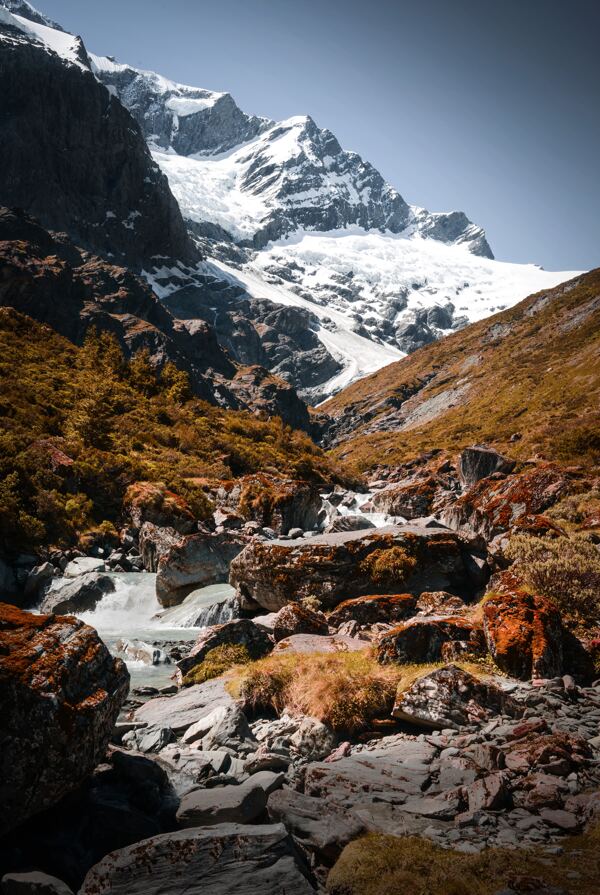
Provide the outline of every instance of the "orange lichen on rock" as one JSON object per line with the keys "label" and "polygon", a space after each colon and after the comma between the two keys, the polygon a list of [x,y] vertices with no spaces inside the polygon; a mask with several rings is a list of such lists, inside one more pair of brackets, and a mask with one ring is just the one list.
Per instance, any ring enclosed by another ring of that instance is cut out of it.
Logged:
{"label": "orange lichen on rock", "polygon": [[102,758],[120,708],[128,693],[129,675],[122,661],[112,657],[94,629],[71,616],[33,615],[8,604],[0,604],[0,717],[2,721],[3,761],[12,773],[0,781],[0,801],[5,809],[0,820],[0,834],[54,803],[80,784]]}
{"label": "orange lichen on rock", "polygon": [[495,577],[492,582],[492,589],[487,595],[483,606],[484,630],[489,651],[499,668],[515,677],[526,680],[534,677],[551,678],[563,673],[563,631],[560,613],[550,601],[542,596],[528,592],[515,575],[508,571]]}

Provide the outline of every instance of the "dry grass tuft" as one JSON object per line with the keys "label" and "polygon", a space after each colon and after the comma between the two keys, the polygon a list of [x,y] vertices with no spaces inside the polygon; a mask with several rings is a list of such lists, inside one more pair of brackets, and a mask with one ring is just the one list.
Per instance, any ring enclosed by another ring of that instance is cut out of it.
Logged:
{"label": "dry grass tuft", "polygon": [[345,652],[296,655],[274,654],[256,662],[243,670],[233,685],[241,697],[256,711],[267,711],[300,713],[316,717],[336,732],[346,734],[355,733],[365,728],[373,719],[390,716],[401,671],[398,666],[380,666],[369,650],[363,652]]}

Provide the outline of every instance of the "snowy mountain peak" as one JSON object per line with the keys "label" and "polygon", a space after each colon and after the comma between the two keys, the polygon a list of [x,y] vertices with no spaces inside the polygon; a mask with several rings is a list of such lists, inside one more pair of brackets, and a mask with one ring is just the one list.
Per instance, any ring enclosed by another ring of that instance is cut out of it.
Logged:
{"label": "snowy mountain peak", "polygon": [[10,11],[5,5],[0,7],[0,39],[7,40],[24,39],[44,48],[48,52],[56,54],[65,62],[70,65],[75,65],[79,68],[89,70],[90,64],[83,42],[81,38],[49,25],[36,19],[43,18],[31,7],[27,4],[13,2],[11,5],[20,9],[24,6],[28,7],[25,11],[35,14],[36,18],[24,17]]}
{"label": "snowy mountain peak", "polygon": [[25,0],[2,0],[1,4],[10,12],[37,24],[45,25],[55,30],[61,31],[65,30],[61,26],[44,15]]}

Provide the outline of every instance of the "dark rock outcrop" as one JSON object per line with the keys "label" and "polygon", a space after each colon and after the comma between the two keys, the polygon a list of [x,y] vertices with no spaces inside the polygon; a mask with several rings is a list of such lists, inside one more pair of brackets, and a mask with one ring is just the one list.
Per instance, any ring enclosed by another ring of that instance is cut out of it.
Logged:
{"label": "dark rock outcrop", "polygon": [[70,613],[79,613],[93,610],[106,594],[115,592],[115,584],[113,579],[110,575],[100,572],[89,572],[72,579],[67,579],[58,587],[47,592],[38,609],[43,613],[55,613],[59,614]]}
{"label": "dark rock outcrop", "polygon": [[443,618],[417,617],[393,629],[379,638],[377,646],[377,656],[379,662],[419,663],[430,663],[446,658],[449,650],[462,650],[471,653],[481,653],[483,646],[483,635],[480,623],[470,619],[452,616]]}
{"label": "dark rock outcrop", "polygon": [[324,616],[305,607],[298,603],[290,603],[283,607],[277,614],[273,622],[273,635],[276,642],[296,634],[328,635],[329,631],[328,623]]}
{"label": "dark rock outcrop", "polygon": [[377,623],[394,623],[406,620],[415,613],[417,602],[413,594],[393,594],[389,595],[369,595],[343,601],[328,616],[329,623],[333,628],[350,621],[355,621],[362,625],[369,625]]}
{"label": "dark rock outcrop", "polygon": [[122,104],[82,65],[70,64],[13,26],[3,22],[0,27],[6,38],[0,42],[0,64],[4,86],[0,98],[0,168],[5,174],[0,191],[0,203],[27,209],[49,227],[68,232],[75,241],[101,253],[135,265],[155,266],[160,256],[192,261],[198,257],[167,181],[151,157],[140,128]]}
{"label": "dark rock outcrop", "polygon": [[496,450],[485,445],[474,445],[463,450],[459,459],[459,473],[463,485],[470,487],[480,480],[496,472],[508,474],[514,470],[516,463],[515,461],[501,454]]}
{"label": "dark rock outcrop", "polygon": [[494,683],[479,679],[473,675],[453,665],[449,665],[418,678],[410,687],[398,692],[392,715],[399,719],[432,729],[457,728],[475,723],[481,724],[493,716],[501,714],[519,718],[523,711],[510,696]]}
{"label": "dark rock outcrop", "polygon": [[514,575],[509,571],[496,576],[492,581],[483,606],[484,630],[489,651],[499,668],[514,677],[526,680],[534,677],[551,678],[561,675],[564,669],[563,650],[563,629],[560,613],[550,601],[539,595],[528,592]]}
{"label": "dark rock outcrop", "polygon": [[0,823],[0,831],[5,832],[52,805],[78,786],[101,760],[119,711],[128,691],[129,676],[123,662],[113,658],[92,628],[73,618],[50,615],[32,615],[5,604],[0,604],[0,741],[2,758],[0,800],[4,809]]}
{"label": "dark rock outcrop", "polygon": [[258,659],[271,651],[273,644],[266,630],[249,619],[236,619],[224,624],[215,626],[201,633],[187,656],[180,660],[177,664],[180,673],[184,675],[202,662],[210,651],[222,645],[237,645],[245,647],[251,659]]}

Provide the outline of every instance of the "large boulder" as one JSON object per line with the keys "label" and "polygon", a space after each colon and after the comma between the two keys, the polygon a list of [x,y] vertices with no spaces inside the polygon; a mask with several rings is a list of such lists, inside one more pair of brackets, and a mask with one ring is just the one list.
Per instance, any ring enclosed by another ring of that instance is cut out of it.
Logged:
{"label": "large boulder", "polygon": [[272,650],[273,644],[265,628],[248,619],[235,619],[224,624],[214,626],[200,633],[194,645],[187,656],[181,659],[176,665],[183,676],[196,666],[202,663],[210,651],[220,646],[227,645],[235,645],[245,647],[251,659],[257,660]]}
{"label": "large boulder", "polygon": [[563,674],[563,645],[564,633],[559,612],[549,600],[537,594],[530,593],[509,570],[494,577],[483,605],[484,631],[488,649],[499,668],[514,677],[526,680],[534,677],[551,678]]}
{"label": "large boulder", "polygon": [[265,811],[267,799],[264,789],[251,778],[239,785],[227,785],[222,787],[198,788],[183,796],[177,815],[177,819],[180,827],[207,827],[225,823],[236,823],[245,824],[254,822]]}
{"label": "large boulder", "polygon": [[459,458],[458,469],[461,482],[465,487],[470,487],[480,480],[494,473],[511,473],[514,469],[517,462],[484,445],[474,445],[463,450]]}
{"label": "large boulder", "polygon": [[297,603],[291,603],[281,608],[273,620],[273,636],[276,642],[296,634],[329,635],[329,627],[327,621],[323,615]]}
{"label": "large boulder", "polygon": [[332,609],[342,600],[370,594],[409,593],[418,594],[426,590],[453,590],[470,594],[474,592],[473,565],[468,559],[475,545],[461,533],[408,525],[384,527],[368,533],[352,532],[322,535],[299,541],[252,541],[231,564],[230,583],[236,588],[241,604],[248,608],[262,607],[270,611],[277,611],[287,603],[311,596],[317,596],[324,608]]}
{"label": "large boulder", "polygon": [[130,486],[126,493],[123,504],[124,513],[129,519],[133,527],[139,530],[146,521],[161,528],[170,528],[181,534],[189,534],[194,530],[196,519],[188,504],[182,497],[167,489],[163,483],[156,482],[141,481]]}
{"label": "large boulder", "polygon": [[350,621],[355,621],[361,625],[369,625],[377,623],[388,623],[393,624],[408,619],[415,613],[416,599],[412,594],[384,594],[380,595],[368,595],[343,601],[332,611],[328,618],[329,623],[333,628]]}
{"label": "large boulder", "polygon": [[156,572],[161,559],[169,550],[181,541],[181,534],[171,527],[160,527],[151,522],[146,521],[141,526],[138,537],[140,555],[142,556],[143,566],[146,571]]}
{"label": "large boulder", "polygon": [[160,556],[157,569],[156,587],[157,597],[162,606],[167,607],[181,603],[192,590],[214,584],[226,582],[229,574],[230,563],[241,552],[248,542],[248,538],[237,532],[228,532],[212,533],[207,530],[193,535],[183,537]]}
{"label": "large boulder", "polygon": [[0,882],[0,895],[73,895],[72,889],[63,882],[55,877],[36,871],[24,873],[11,873],[5,874]]}
{"label": "large boulder", "polygon": [[431,729],[458,728],[465,725],[484,722],[494,715],[503,714],[518,716],[523,712],[513,699],[492,681],[482,680],[452,664],[416,679],[409,687],[398,692],[393,711],[394,717]]}
{"label": "large boulder", "polygon": [[397,662],[403,664],[436,662],[449,657],[458,652],[481,653],[483,644],[481,623],[474,619],[457,616],[447,617],[423,617],[419,616],[381,635],[377,644],[377,658],[380,663]]}
{"label": "large boulder", "polygon": [[90,556],[80,556],[70,561],[64,569],[64,576],[67,578],[76,578],[87,573],[105,571],[105,565],[104,560]]}
{"label": "large boulder", "polygon": [[28,614],[6,604],[0,604],[0,801],[4,809],[0,821],[0,832],[5,832],[56,802],[79,785],[102,759],[118,714],[128,692],[129,675],[123,662],[111,656],[94,629],[71,617]]}
{"label": "large boulder", "polygon": [[61,585],[48,591],[40,604],[39,609],[42,613],[54,613],[58,614],[69,613],[80,613],[94,610],[104,596],[115,591],[115,582],[111,576],[102,572],[90,572],[71,579],[66,579]]}
{"label": "large boulder", "polygon": [[226,689],[222,679],[217,678],[184,689],[172,696],[157,697],[142,704],[135,712],[133,720],[138,723],[144,723],[150,726],[169,726],[176,734],[182,732],[220,706],[230,706],[234,704],[234,700]]}
{"label": "large boulder", "polygon": [[370,501],[369,507],[372,511],[386,513],[408,519],[413,519],[429,515],[431,512],[438,485],[435,479],[430,476],[412,482],[391,485],[375,493]]}
{"label": "large boulder", "polygon": [[289,895],[311,895],[315,891],[298,859],[290,837],[282,824],[256,826],[232,824],[220,824],[214,827],[184,829],[154,837],[108,855],[88,873],[79,895],[97,895],[110,892],[114,895],[156,895],[167,892],[171,895]]}
{"label": "large boulder", "polygon": [[272,528],[277,534],[287,534],[291,529],[299,528],[304,531],[316,528],[322,501],[316,486],[306,481],[280,478],[263,473],[257,473],[229,482],[223,483],[216,496],[218,503],[241,515],[247,521],[255,521],[262,527]]}
{"label": "large boulder", "polygon": [[282,822],[304,849],[316,855],[320,861],[330,864],[336,860],[347,843],[361,835],[365,830],[365,825],[357,816],[319,798],[313,797],[285,788],[271,794],[268,801],[268,812],[271,820]]}
{"label": "large boulder", "polygon": [[443,521],[453,529],[470,529],[489,540],[520,525],[521,519],[543,513],[569,491],[571,486],[571,474],[554,464],[541,463],[521,473],[508,475],[496,473],[478,481],[440,514]]}

